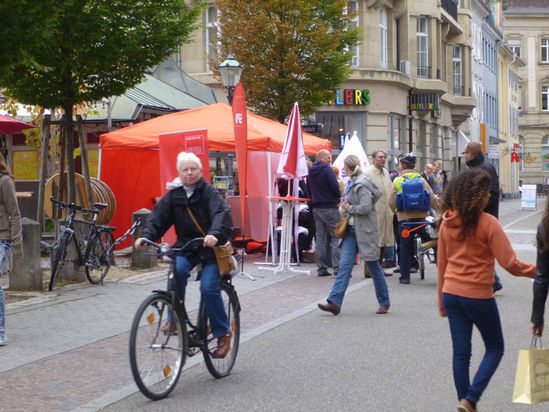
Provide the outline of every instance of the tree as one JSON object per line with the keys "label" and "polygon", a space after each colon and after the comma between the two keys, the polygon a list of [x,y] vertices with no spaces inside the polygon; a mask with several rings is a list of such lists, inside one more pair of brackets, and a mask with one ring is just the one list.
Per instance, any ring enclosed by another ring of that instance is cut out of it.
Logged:
{"label": "tree", "polygon": [[[159,63],[172,53],[183,43],[189,40],[189,35],[196,27],[196,21],[202,9],[198,7],[190,8],[183,0],[42,0],[3,0],[0,6],[0,23],[2,38],[0,45],[0,65],[0,86],[5,88],[6,94],[24,104],[36,105],[50,109],[61,108],[64,113],[64,136],[73,136],[73,107],[83,102],[94,102],[104,97],[120,95],[125,91],[141,82],[147,69]],[[70,188],[74,173],[72,156],[67,156],[67,168]],[[71,153],[72,139],[66,139],[67,152]],[[9,31],[9,37],[3,37]]]}
{"label": "tree", "polygon": [[359,31],[350,26],[354,14],[345,14],[346,0],[217,0],[216,4],[220,12],[218,36],[220,47],[217,52],[217,62],[212,62],[212,67],[218,67],[219,62],[232,51],[237,59],[244,67],[241,81],[245,85],[247,101],[257,112],[282,122],[290,113],[294,103],[299,102],[301,114],[312,114],[321,103],[329,99],[334,89],[347,79],[350,73],[349,63],[351,58],[350,47],[358,42]]}

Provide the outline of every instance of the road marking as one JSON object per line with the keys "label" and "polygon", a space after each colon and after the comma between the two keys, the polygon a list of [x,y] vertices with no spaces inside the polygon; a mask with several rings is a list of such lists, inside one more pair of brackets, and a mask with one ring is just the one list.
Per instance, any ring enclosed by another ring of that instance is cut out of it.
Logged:
{"label": "road marking", "polygon": [[532,252],[536,252],[537,250],[536,246],[532,244],[512,244],[511,246],[514,251],[521,251]]}
{"label": "road marking", "polygon": [[535,230],[517,229],[508,229],[504,231],[507,234],[522,234],[535,235],[537,231]]}
{"label": "road marking", "polygon": [[516,223],[517,223],[523,220],[531,218],[536,215],[542,213],[542,210],[539,210],[532,214],[528,214],[509,223],[502,228],[505,230],[509,228]]}

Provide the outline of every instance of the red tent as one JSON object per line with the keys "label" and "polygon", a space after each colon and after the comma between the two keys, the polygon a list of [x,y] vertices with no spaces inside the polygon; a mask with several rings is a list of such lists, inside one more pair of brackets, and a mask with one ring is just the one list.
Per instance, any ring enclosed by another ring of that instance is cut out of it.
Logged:
{"label": "red tent", "polygon": [[[113,190],[117,203],[117,211],[111,224],[117,227],[117,234],[120,234],[130,226],[132,213],[142,208],[152,209],[154,198],[161,195],[158,144],[158,136],[161,134],[202,129],[207,129],[209,150],[218,151],[235,151],[234,131],[231,107],[222,102],[198,108],[165,115],[112,132],[101,135],[100,142],[101,155],[100,164],[100,178]],[[281,153],[288,127],[282,124],[248,112],[247,116],[248,134],[248,150]],[[311,134],[303,133],[304,150],[308,154],[315,154],[322,149],[331,150],[331,144],[329,140],[319,138]],[[248,166],[251,174],[252,164]]]}

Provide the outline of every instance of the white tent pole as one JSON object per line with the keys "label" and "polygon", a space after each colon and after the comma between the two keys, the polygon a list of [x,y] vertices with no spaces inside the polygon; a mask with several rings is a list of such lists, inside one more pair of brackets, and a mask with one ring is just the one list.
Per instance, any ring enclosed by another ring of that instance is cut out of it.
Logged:
{"label": "white tent pole", "polygon": [[[268,206],[269,204],[269,233],[270,235],[268,241],[270,240],[272,263],[274,265],[276,261],[275,254],[274,233],[273,220],[273,209],[272,202],[269,198]],[[267,162],[268,168],[268,177],[269,197],[273,197],[272,167],[271,169],[271,152],[269,151],[267,152],[268,156]],[[269,245],[268,243],[266,253],[265,260],[267,263],[268,257],[268,249]]]}

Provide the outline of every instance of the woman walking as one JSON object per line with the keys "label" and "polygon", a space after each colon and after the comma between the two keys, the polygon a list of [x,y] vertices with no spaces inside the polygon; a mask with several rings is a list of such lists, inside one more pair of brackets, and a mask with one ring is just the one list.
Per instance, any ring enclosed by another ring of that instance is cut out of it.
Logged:
{"label": "woman walking", "polygon": [[345,292],[348,286],[356,255],[360,252],[360,258],[365,261],[372,278],[379,307],[376,313],[383,314],[388,312],[390,305],[389,294],[385,277],[379,262],[379,256],[380,250],[378,245],[379,235],[379,229],[376,211],[374,205],[381,195],[380,189],[369,180],[362,172],[359,157],[351,155],[344,160],[344,171],[349,178],[340,207],[344,214],[349,216],[349,224],[345,235],[340,245],[341,253],[338,274],[326,304],[317,304],[320,309],[336,315],[340,312]]}
{"label": "woman walking", "polygon": [[[15,187],[12,174],[2,154],[0,152],[0,281],[9,257],[10,250],[13,246],[13,251],[14,257],[19,258],[22,254],[22,242],[21,219],[16,197]],[[7,344],[7,337],[5,331],[5,298],[3,289],[0,282],[0,346]]]}
{"label": "woman walking", "polygon": [[547,200],[544,215],[540,224],[538,225],[536,237],[537,243],[537,270],[533,287],[533,301],[531,319],[531,329],[533,336],[542,337],[544,326],[544,315],[546,302],[549,289],[549,202]]}
{"label": "woman walking", "polygon": [[[438,305],[441,316],[448,317],[453,347],[453,376],[459,402],[457,410],[463,412],[476,411],[476,405],[498,366],[504,351],[504,342],[499,314],[493,290],[494,276],[494,258],[506,270],[513,275],[533,278],[536,270],[535,265],[518,260],[498,220],[483,211],[490,197],[490,177],[483,169],[473,168],[462,172],[452,179],[443,193],[442,208],[442,222],[439,229],[438,248]],[[473,325],[478,329],[483,339],[486,351],[472,382],[470,380],[471,340]]]}

